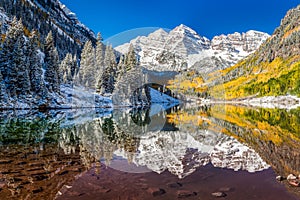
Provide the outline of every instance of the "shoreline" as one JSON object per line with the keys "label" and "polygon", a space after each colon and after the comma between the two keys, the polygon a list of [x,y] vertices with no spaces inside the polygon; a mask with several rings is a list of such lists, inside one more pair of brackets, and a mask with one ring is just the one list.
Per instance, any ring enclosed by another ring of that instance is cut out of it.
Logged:
{"label": "shoreline", "polygon": [[[203,105],[222,104],[226,104],[241,105],[251,107],[269,108],[273,109],[277,108],[282,109],[297,109],[300,105],[300,98],[292,95],[287,95],[283,96],[276,96],[254,97],[246,97],[241,99],[229,100],[205,99],[192,97],[188,95],[186,100],[179,100],[182,102],[179,104],[198,104]],[[82,109],[111,109],[130,108],[134,108],[134,106],[115,105],[109,104],[102,104],[104,105],[86,106],[82,106],[74,105],[76,106],[65,105],[54,107],[56,106],[45,107],[41,108],[37,106],[27,107],[29,106],[23,107],[0,107],[0,111],[15,110],[39,110],[43,111],[50,110],[59,110]],[[106,98],[106,100],[110,98]],[[141,106],[136,106],[139,107]]]}
{"label": "shoreline", "polygon": [[245,98],[241,99],[229,100],[206,99],[197,98],[193,97],[188,97],[188,100],[184,102],[193,104],[198,103],[200,103],[200,105],[223,104],[227,104],[242,105],[252,107],[269,108],[276,109],[274,108],[285,109],[289,109],[287,110],[293,109],[297,109],[300,105],[300,98],[295,96],[290,95],[287,95],[283,96],[276,96],[255,97]]}

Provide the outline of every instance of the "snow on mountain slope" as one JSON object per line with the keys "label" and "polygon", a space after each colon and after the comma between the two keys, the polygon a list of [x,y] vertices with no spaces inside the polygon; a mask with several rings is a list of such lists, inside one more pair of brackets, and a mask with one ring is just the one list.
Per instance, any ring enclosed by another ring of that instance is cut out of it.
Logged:
{"label": "snow on mountain slope", "polygon": [[[55,36],[56,40],[56,46],[58,50],[60,58],[63,58],[68,51],[74,53],[80,52],[81,46],[84,43],[89,40],[96,42],[95,36],[92,30],[88,28],[80,22],[74,13],[58,0],[24,0],[20,1],[2,0],[0,3],[0,9],[2,6],[8,17],[12,18],[13,16],[17,16],[18,19],[22,19],[22,22],[28,31],[37,30],[40,35],[40,41],[44,41],[48,33],[52,31]],[[14,8],[16,9],[9,9]]]}
{"label": "snow on mountain slope", "polygon": [[127,52],[130,42],[134,47],[141,64],[148,69],[163,71],[171,70],[172,71],[178,71],[189,68],[194,68],[203,72],[208,72],[217,69],[223,69],[237,63],[238,61],[252,53],[270,36],[265,33],[251,30],[245,33],[236,33],[225,35],[215,36],[211,41],[204,37],[200,36],[193,30],[185,25],[181,24],[169,32],[169,33],[162,29],[160,29],[146,36],[138,37],[125,44],[119,46],[114,49],[124,54]]}

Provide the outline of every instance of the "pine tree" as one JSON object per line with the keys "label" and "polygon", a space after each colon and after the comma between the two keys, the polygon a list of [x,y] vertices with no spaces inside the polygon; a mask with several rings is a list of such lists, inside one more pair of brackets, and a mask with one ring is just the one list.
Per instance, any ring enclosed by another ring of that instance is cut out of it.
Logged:
{"label": "pine tree", "polygon": [[45,51],[44,49],[45,55],[44,65],[45,69],[45,79],[46,85],[49,90],[50,91],[59,93],[60,91],[60,79],[61,81],[59,70],[59,60],[58,53],[54,45],[54,41],[51,30],[47,35],[45,45]]}
{"label": "pine tree", "polygon": [[[16,73],[16,69],[12,68],[11,64],[12,60],[12,54],[16,40],[16,35],[17,29],[16,29],[18,21],[17,21],[16,17],[14,17],[11,23],[11,25],[6,34],[6,37],[3,44],[2,48],[0,52],[0,68],[3,78],[5,82],[5,85],[7,85],[8,94],[14,96],[16,96],[15,87],[14,83],[15,85],[16,80],[14,77]],[[11,87],[10,84],[14,84]],[[11,78],[13,78],[13,80],[12,82]]]}
{"label": "pine tree", "polygon": [[102,42],[103,39],[102,38],[101,33],[98,33],[97,37],[96,50],[96,66],[97,66],[96,70],[100,70],[103,69],[104,61],[104,46]]}
{"label": "pine tree", "polygon": [[114,52],[114,51],[111,45],[107,45],[106,47],[105,54],[104,62],[105,68],[102,76],[98,78],[97,85],[97,91],[102,91],[100,92],[101,94],[108,93],[112,93],[114,89],[114,85],[116,72],[117,63],[116,65],[116,58]]}
{"label": "pine tree", "polygon": [[15,85],[16,86],[16,90],[17,96],[19,96],[26,97],[30,92],[31,88],[29,74],[29,65],[26,53],[28,47],[28,43],[26,42],[25,41],[23,34],[23,26],[21,21],[19,21],[18,25],[18,29],[19,29],[21,34],[16,43],[14,48],[13,55],[13,60],[12,67],[13,65],[16,69],[17,74],[16,75],[16,79],[17,81]]}
{"label": "pine tree", "polygon": [[87,41],[85,44],[83,49],[81,55],[80,67],[78,77],[79,78],[78,82],[83,86],[94,89],[95,88],[96,80],[96,67],[95,50],[93,46],[91,41]]}
{"label": "pine tree", "polygon": [[104,46],[102,42],[103,39],[102,38],[101,33],[98,33],[97,37],[96,52],[96,83],[95,87],[98,93],[100,92],[100,88],[102,83],[102,77],[104,70]]}
{"label": "pine tree", "polygon": [[105,52],[104,60],[104,64],[103,62],[104,65],[104,69],[105,67],[104,71],[109,65],[110,67],[110,59],[111,61],[110,54],[111,56],[110,49],[110,45],[106,45],[106,48],[104,54]]}
{"label": "pine tree", "polygon": [[117,74],[116,76],[118,79],[123,76],[126,72],[125,63],[125,59],[123,54],[121,57],[120,55],[120,59],[119,62],[117,66],[117,70],[116,74]]}
{"label": "pine tree", "polygon": [[35,94],[41,97],[45,96],[46,89],[44,84],[42,66],[38,51],[39,50],[38,43],[39,42],[37,33],[34,29],[29,38],[29,45],[27,50],[27,54],[29,66],[29,74],[31,87],[31,91]]}
{"label": "pine tree", "polygon": [[125,59],[126,71],[128,71],[132,69],[137,66],[137,61],[136,56],[133,45],[131,43],[128,50],[128,54],[127,52]]}
{"label": "pine tree", "polygon": [[73,78],[72,74],[72,70],[74,67],[74,61],[72,55],[73,54],[67,53],[66,57],[64,59],[61,63],[60,66],[60,70],[61,78],[62,78],[61,82],[65,84],[72,84]]}
{"label": "pine tree", "polygon": [[73,78],[74,81],[75,77],[79,70],[78,61],[78,57],[77,59],[76,53],[73,57],[72,63],[71,74]]}
{"label": "pine tree", "polygon": [[15,98],[20,96],[20,95],[24,97],[30,93],[30,83],[28,71],[28,65],[25,53],[26,49],[26,45],[23,30],[24,28],[21,20],[17,21],[15,17],[11,26],[7,33],[7,37],[5,40],[3,47],[3,54],[5,54],[2,61],[3,66],[1,68],[5,71],[1,73],[4,76],[7,87],[8,92],[11,97]]}

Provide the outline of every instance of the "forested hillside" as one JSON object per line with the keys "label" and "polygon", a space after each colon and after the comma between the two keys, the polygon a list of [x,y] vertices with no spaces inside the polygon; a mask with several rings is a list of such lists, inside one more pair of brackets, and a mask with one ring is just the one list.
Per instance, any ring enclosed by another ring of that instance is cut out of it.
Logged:
{"label": "forested hillside", "polygon": [[[102,42],[102,38],[99,32],[96,43],[92,40],[88,40],[83,44],[83,49],[79,48],[75,54],[66,47],[66,54],[61,60],[60,58],[65,52],[61,50],[59,54],[56,41],[62,42],[54,35],[52,31],[49,31],[45,39],[41,39],[41,34],[34,28],[30,33],[24,24],[23,20],[16,17],[10,18],[2,9],[0,17],[2,39],[0,43],[0,109],[5,109],[16,108],[21,109],[28,108],[50,108],[73,107],[72,100],[73,95],[77,98],[77,102],[86,95],[93,96],[95,92],[102,95],[111,94],[119,80],[127,71],[134,70],[138,65],[133,48],[129,47],[129,52],[117,59],[115,52],[111,45],[105,46]],[[81,95],[76,94],[78,89],[81,91],[86,90],[87,94]],[[94,99],[91,99],[89,103],[94,104]],[[84,107],[84,102],[79,105]],[[67,41],[71,38],[63,38]]]}
{"label": "forested hillside", "polygon": [[215,79],[215,77],[210,78],[212,82],[223,83],[215,86],[210,94],[215,95],[218,90],[223,87],[226,93],[225,98],[230,99],[254,95],[257,96],[274,96],[290,94],[300,96],[300,4],[299,6],[289,11],[282,20],[280,26],[275,30],[273,34],[256,52],[240,63],[228,69],[214,73],[221,75]]}
{"label": "forested hillside", "polygon": [[58,51],[61,60],[67,53],[77,54],[79,55],[83,44],[88,40],[92,40],[95,45],[96,40],[93,32],[82,24],[79,21],[74,13],[73,13],[67,8],[57,0],[11,0],[1,0],[0,5],[6,13],[8,17],[12,18],[15,16],[18,20],[21,19],[24,27],[24,32],[26,36],[29,36],[32,30],[37,30],[40,42],[44,41],[51,30],[54,38],[55,46]]}

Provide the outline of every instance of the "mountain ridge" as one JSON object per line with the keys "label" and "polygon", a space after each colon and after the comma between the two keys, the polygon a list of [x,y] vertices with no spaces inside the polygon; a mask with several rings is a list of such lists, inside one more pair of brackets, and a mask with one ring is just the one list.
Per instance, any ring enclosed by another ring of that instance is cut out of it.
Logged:
{"label": "mountain ridge", "polygon": [[245,33],[238,33],[216,36],[211,40],[201,36],[195,31],[186,25],[182,24],[168,32],[162,29],[159,29],[151,33],[147,36],[141,36],[134,39],[129,42],[114,48],[118,51],[125,54],[130,44],[133,44],[134,47],[141,64],[147,66],[146,68],[162,71],[168,70],[175,71],[179,71],[190,68],[195,68],[201,71],[213,71],[216,69],[212,66],[199,66],[199,61],[215,59],[223,64],[219,67],[223,69],[237,63],[241,59],[247,56],[259,47],[269,36],[269,34],[258,31],[250,30]]}
{"label": "mountain ridge", "polygon": [[212,90],[212,94],[216,94],[216,91],[222,87],[226,92],[225,99],[230,99],[251,96],[275,96],[293,94],[299,97],[300,93],[300,33],[300,5],[295,8],[289,10],[285,16],[281,21],[280,26],[275,29],[271,37],[266,40],[260,47],[259,49],[236,65],[222,71],[218,71],[219,76],[216,76],[209,81],[216,85]]}

